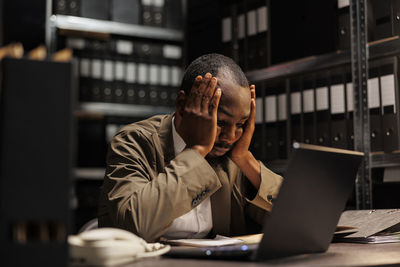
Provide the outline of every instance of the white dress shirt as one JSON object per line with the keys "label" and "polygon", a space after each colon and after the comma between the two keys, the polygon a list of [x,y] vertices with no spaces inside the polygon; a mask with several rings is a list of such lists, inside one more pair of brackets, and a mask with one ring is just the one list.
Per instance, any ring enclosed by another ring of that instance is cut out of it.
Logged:
{"label": "white dress shirt", "polygon": [[[212,221],[211,205],[210,198],[208,197],[196,207],[187,213],[175,219],[167,231],[163,236],[168,239],[187,238],[202,238],[206,236],[211,230],[213,226]],[[175,116],[172,120],[172,130],[175,156],[184,150],[186,145],[183,139],[179,135],[176,131],[174,124]]]}

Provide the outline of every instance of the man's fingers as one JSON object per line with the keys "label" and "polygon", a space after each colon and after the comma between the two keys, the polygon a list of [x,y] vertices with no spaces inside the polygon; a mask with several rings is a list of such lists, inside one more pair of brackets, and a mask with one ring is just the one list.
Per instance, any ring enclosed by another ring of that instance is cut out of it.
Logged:
{"label": "man's fingers", "polygon": [[210,115],[215,116],[216,118],[217,114],[218,107],[220,100],[221,96],[221,92],[222,93],[220,88],[217,88],[215,91],[215,92],[209,105],[209,111]]}
{"label": "man's fingers", "polygon": [[255,99],[256,98],[255,89],[255,85],[251,85],[250,88],[251,95],[251,99]]}
{"label": "man's fingers", "polygon": [[198,88],[198,90],[193,92],[194,96],[194,99],[193,106],[196,110],[200,110],[203,97],[204,93],[208,86],[212,77],[213,76],[209,73],[207,73],[204,77]]}
{"label": "man's fingers", "polygon": [[203,94],[202,99],[201,105],[202,111],[203,113],[207,113],[209,110],[210,101],[211,101],[214,94],[217,83],[217,79],[216,77],[212,77],[208,85]]}
{"label": "man's fingers", "polygon": [[197,94],[198,96],[199,86],[202,84],[203,78],[202,76],[198,75],[195,79],[191,89],[190,92],[187,97],[186,104],[187,107],[192,107],[190,106],[194,105]]}

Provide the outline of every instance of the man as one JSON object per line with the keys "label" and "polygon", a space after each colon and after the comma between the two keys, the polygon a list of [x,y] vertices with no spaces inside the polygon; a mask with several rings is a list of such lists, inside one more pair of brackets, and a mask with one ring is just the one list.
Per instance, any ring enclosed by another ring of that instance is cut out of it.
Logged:
{"label": "man", "polygon": [[218,54],[208,54],[198,58],[191,63],[185,72],[180,90],[177,97],[175,113],[171,115],[161,115],[126,126],[112,140],[107,158],[107,167],[99,205],[99,226],[119,227],[133,232],[149,242],[163,238],[202,238],[213,234],[232,235],[239,235],[260,230],[252,227],[262,223],[264,214],[271,209],[273,199],[277,194],[282,178],[269,170],[251,155],[249,147],[254,130],[255,110],[255,85],[249,86],[246,77],[238,65],[231,59]]}

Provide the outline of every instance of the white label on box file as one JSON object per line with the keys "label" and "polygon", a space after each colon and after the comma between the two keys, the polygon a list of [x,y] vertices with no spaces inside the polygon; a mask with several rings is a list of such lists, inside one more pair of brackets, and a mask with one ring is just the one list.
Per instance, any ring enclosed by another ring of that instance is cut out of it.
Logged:
{"label": "white label on box file", "polygon": [[263,121],[263,116],[262,111],[263,107],[262,98],[257,96],[255,102],[256,106],[255,123],[258,124],[262,123]]}
{"label": "white label on box file", "polygon": [[325,110],[329,108],[328,97],[328,87],[320,87],[316,89],[316,105],[317,111],[321,110]]}
{"label": "white label on box file", "polygon": [[97,79],[103,78],[102,77],[102,61],[98,59],[93,59],[91,62],[92,67],[91,70],[91,77]]}
{"label": "white label on box file", "polygon": [[121,61],[116,61],[115,64],[115,78],[116,80],[120,80],[120,81],[125,79],[125,63]]}
{"label": "white label on box file", "polygon": [[153,4],[152,2],[153,6],[157,7],[161,7],[161,9],[164,5],[164,0],[152,0]]}
{"label": "white label on box file", "polygon": [[164,86],[170,85],[170,67],[166,65],[162,65],[160,71],[160,84]]}
{"label": "white label on box file", "polygon": [[180,46],[172,45],[164,45],[163,48],[163,55],[165,58],[174,59],[181,59],[182,55],[182,49]]}
{"label": "white label on box file", "polygon": [[276,122],[277,120],[277,105],[276,100],[277,102],[276,96],[267,96],[265,99],[265,106],[266,122]]}
{"label": "white label on box file", "polygon": [[113,81],[114,77],[113,68],[113,61],[107,60],[105,60],[104,63],[104,67],[103,80],[108,81]]}
{"label": "white label on box file", "polygon": [[346,84],[346,88],[347,106],[347,111],[350,112],[354,110],[354,100],[353,89],[353,85],[352,83],[348,83]]}
{"label": "white label on box file", "polygon": [[256,34],[257,32],[256,14],[256,10],[252,10],[247,13],[247,32],[248,36],[251,36]]}
{"label": "white label on box file", "polygon": [[141,84],[147,84],[148,82],[148,66],[147,64],[139,63],[138,66],[138,83]]}
{"label": "white label on box file", "polygon": [[245,16],[244,14],[240,14],[237,18],[238,24],[238,39],[242,39],[245,38]]}
{"label": "white label on box file", "polygon": [[154,64],[151,64],[149,68],[150,84],[152,85],[156,85],[160,83],[160,75],[159,66]]}
{"label": "white label on box file", "polygon": [[176,66],[173,66],[171,70],[171,85],[176,87],[180,86],[181,82],[181,68]]}
{"label": "white label on box file", "polygon": [[70,48],[77,49],[84,49],[85,47],[85,40],[80,38],[69,38],[68,37],[66,46]]}
{"label": "white label on box file", "polygon": [[330,94],[331,98],[331,114],[334,114],[345,113],[345,104],[344,85],[342,84],[336,84],[331,86]]}
{"label": "white label on box file", "polygon": [[297,114],[301,113],[301,93],[299,92],[293,92],[295,93],[291,93],[291,114]]}
{"label": "white label on box file", "polygon": [[278,118],[280,121],[288,119],[287,118],[287,108],[286,104],[287,104],[286,94],[280,94],[278,97]]}
{"label": "white label on box file", "polygon": [[135,83],[136,81],[136,63],[131,62],[126,64],[126,82],[129,83]]}
{"label": "white label on box file", "polygon": [[232,25],[231,18],[229,17],[222,19],[222,42],[228,42],[232,40]]}
{"label": "white label on box file", "polygon": [[268,30],[268,22],[267,18],[268,18],[267,10],[267,6],[264,6],[257,9],[258,34],[259,33],[264,32]]}
{"label": "white label on box file", "polygon": [[314,107],[314,90],[312,89],[307,89],[303,91],[303,112],[305,113],[309,112],[313,112],[315,108]]}
{"label": "white label on box file", "polygon": [[382,106],[395,106],[395,78],[393,74],[388,74],[390,75],[386,75],[379,77],[381,78],[381,82]]}
{"label": "white label on box file", "polygon": [[80,61],[80,76],[85,77],[89,77],[90,75],[90,60],[86,58],[81,58]]}
{"label": "white label on box file", "polygon": [[379,81],[377,77],[375,78],[368,79],[368,107],[371,108],[378,108],[380,107],[379,90]]}
{"label": "white label on box file", "polygon": [[338,0],[338,7],[339,9],[350,5],[350,0]]}
{"label": "white label on box file", "polygon": [[131,41],[123,40],[117,40],[116,43],[116,49],[117,53],[121,54],[128,55],[132,54],[133,50],[133,45]]}
{"label": "white label on box file", "polygon": [[151,6],[153,1],[154,0],[143,0],[141,1],[142,5],[147,6]]}

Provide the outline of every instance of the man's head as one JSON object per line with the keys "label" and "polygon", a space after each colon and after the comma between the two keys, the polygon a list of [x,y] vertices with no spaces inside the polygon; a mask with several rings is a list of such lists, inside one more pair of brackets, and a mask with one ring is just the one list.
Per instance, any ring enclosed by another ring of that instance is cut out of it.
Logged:
{"label": "man's head", "polygon": [[184,107],[186,98],[189,94],[195,79],[199,75],[204,76],[207,72],[218,78],[217,87],[221,88],[222,94],[218,108],[217,119],[217,136],[212,150],[208,155],[214,157],[225,155],[239,139],[242,136],[245,124],[250,115],[251,107],[251,96],[247,79],[240,67],[231,59],[219,54],[206,54],[194,60],[185,71],[181,86],[181,90],[178,96],[176,104],[176,114],[177,120],[180,120],[180,112]]}

